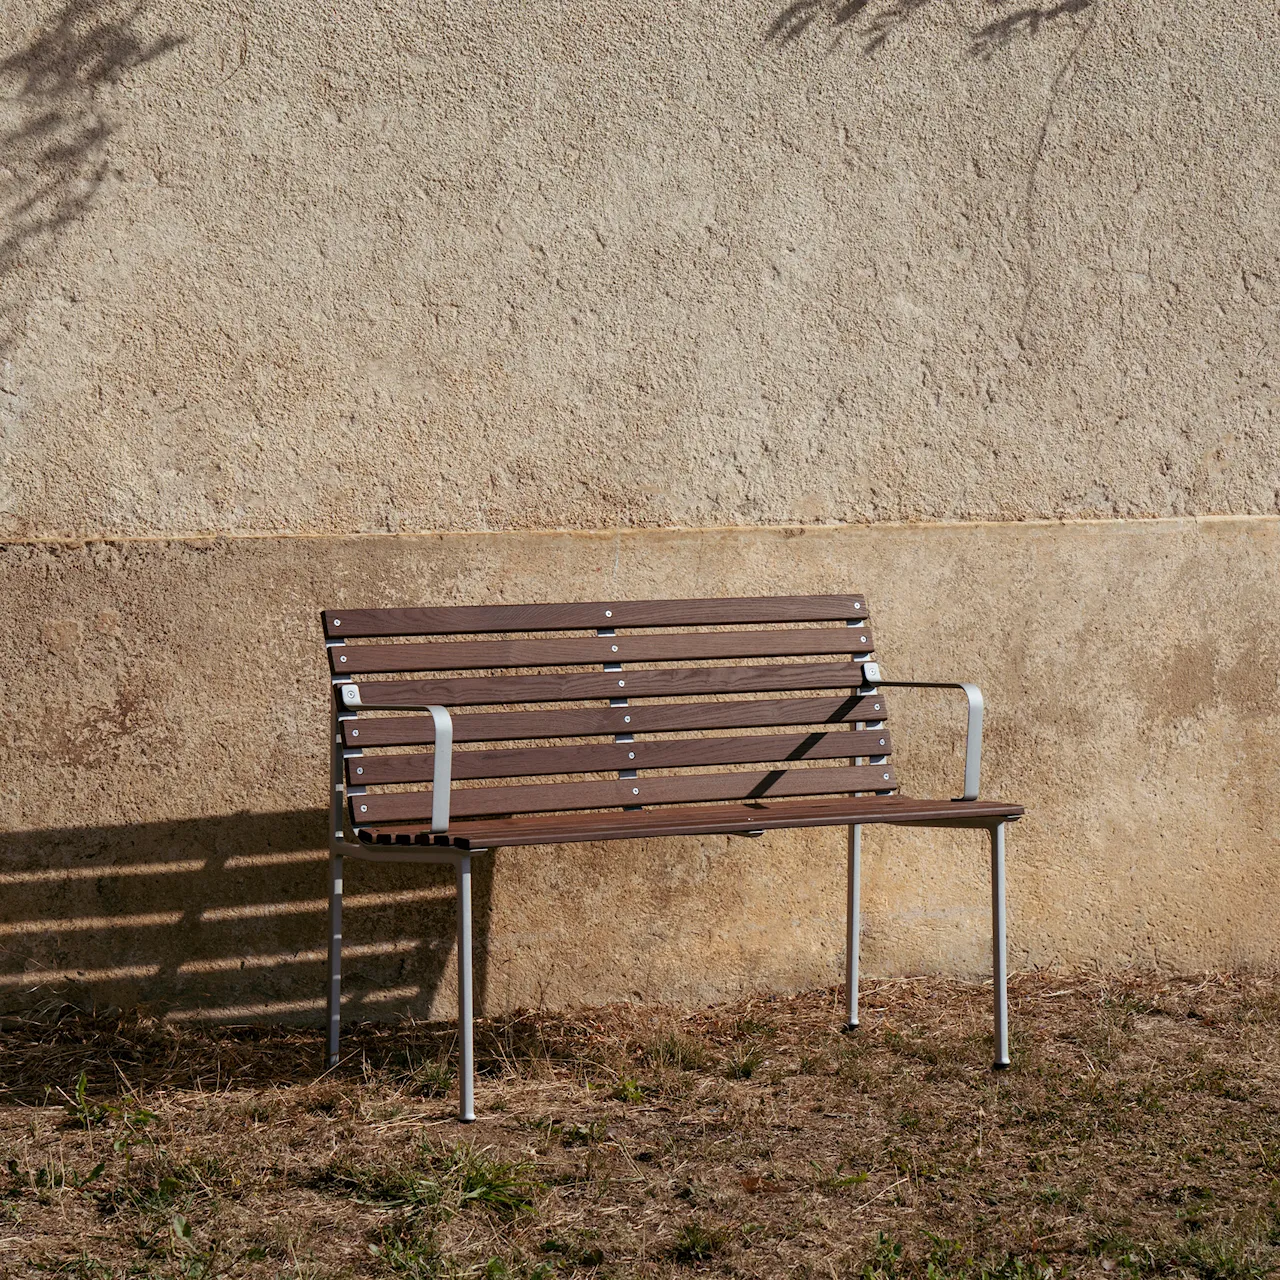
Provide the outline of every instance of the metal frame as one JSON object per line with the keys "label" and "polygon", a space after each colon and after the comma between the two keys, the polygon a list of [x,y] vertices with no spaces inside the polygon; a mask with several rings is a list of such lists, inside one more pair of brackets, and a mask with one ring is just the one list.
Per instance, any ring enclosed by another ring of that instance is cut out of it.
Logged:
{"label": "metal frame", "polygon": [[364,787],[346,787],[345,760],[364,754],[359,748],[344,748],[341,721],[355,718],[356,710],[384,710],[429,711],[435,726],[431,831],[443,835],[448,830],[453,732],[449,710],[436,705],[386,707],[362,701],[359,687],[343,678],[334,678],[336,696],[331,717],[331,816],[329,836],[329,915],[326,1066],[338,1065],[341,1022],[341,976],[343,861],[345,856],[372,862],[406,862],[453,866],[455,870],[458,969],[459,1121],[474,1122],[474,1026],[471,856],[475,851],[464,852],[445,849],[366,846],[349,836],[346,796],[364,794]]}
{"label": "metal frame", "polygon": [[[993,1070],[1009,1067],[1007,976],[1007,931],[1005,858],[1007,821],[980,824],[989,830],[991,854],[993,1010],[995,1056]],[[955,689],[965,692],[968,706],[963,795],[956,800],[956,804],[978,799],[984,702],[978,685],[964,682],[893,681],[882,679],[878,663],[868,662],[863,664],[863,694],[884,687]],[[846,1031],[852,1031],[859,1026],[858,990],[861,913],[861,824],[848,827],[846,974]],[[963,810],[957,810],[957,817],[963,821]]]}

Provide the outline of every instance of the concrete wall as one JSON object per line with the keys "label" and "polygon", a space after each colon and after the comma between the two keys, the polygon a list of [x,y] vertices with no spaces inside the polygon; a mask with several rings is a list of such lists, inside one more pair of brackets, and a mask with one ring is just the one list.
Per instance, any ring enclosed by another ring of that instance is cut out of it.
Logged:
{"label": "concrete wall", "polygon": [[[865,590],[884,660],[906,678],[966,675],[980,679],[990,703],[985,794],[1027,803],[1030,815],[1012,829],[1010,881],[1013,965],[1265,966],[1280,960],[1271,904],[1280,890],[1280,651],[1271,622],[1280,612],[1280,521],[1228,519],[844,529],[165,541],[8,549],[5,581],[22,605],[9,640],[21,658],[5,685],[6,813],[16,830],[1,876],[0,983],[14,993],[43,971],[84,976],[99,998],[159,1000],[195,1017],[253,1008],[299,1013],[319,1004],[323,927],[326,674],[316,612],[324,604],[572,598],[609,599],[671,594]],[[794,987],[837,980],[842,958],[843,832],[809,830],[748,841],[718,838],[503,851],[483,864],[479,906],[486,1007],[642,996],[706,1000],[754,985]],[[873,830],[867,835],[867,963],[871,973],[981,972],[986,965],[986,854],[981,834]],[[354,866],[347,876],[353,1005],[428,1008],[450,961],[450,887],[418,869]],[[961,770],[962,710],[943,695],[902,693],[889,702],[905,785],[915,793],[952,794]]]}
{"label": "concrete wall", "polygon": [[[0,10],[0,555],[12,658],[3,678],[0,996],[32,987],[24,972],[83,973],[95,998],[156,1000],[201,1016],[252,1006],[310,1015],[318,971],[324,673],[313,614],[321,605],[856,588],[868,592],[893,672],[976,676],[994,697],[990,785],[1033,809],[1013,838],[1014,951],[1018,963],[1268,965],[1278,958],[1265,907],[1276,858],[1276,658],[1280,172],[1276,13],[1258,0],[1183,11],[1147,0],[906,0],[548,5],[373,2],[314,7],[236,1],[29,0]],[[808,833],[747,844],[701,841],[503,854],[483,892],[489,1005],[642,995],[705,999],[754,982],[795,987],[838,973],[838,836]],[[869,842],[871,971],[983,968],[981,861],[973,838],[876,833]],[[356,999],[428,1008],[448,961],[447,892],[409,873],[372,869],[353,913]],[[948,787],[945,704],[896,701],[913,787]]]}

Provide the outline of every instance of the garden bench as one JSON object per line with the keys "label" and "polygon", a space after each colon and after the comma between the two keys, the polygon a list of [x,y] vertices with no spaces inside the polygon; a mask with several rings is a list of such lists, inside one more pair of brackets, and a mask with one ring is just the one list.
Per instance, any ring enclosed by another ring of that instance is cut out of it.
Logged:
{"label": "garden bench", "polygon": [[[877,664],[863,595],[333,610],[321,614],[333,685],[327,1062],[339,1061],[343,858],[452,864],[456,876],[461,1120],[473,1120],[471,857],[500,847],[706,834],[758,836],[771,828],[849,827],[845,1022],[857,1027],[861,827],[870,823],[986,828],[991,838],[995,1067],[1008,1065],[1004,867],[1006,823],[1023,815],[1022,807],[978,799],[983,702],[975,684],[885,679]],[[963,794],[959,799],[915,799],[897,792],[884,688],[955,688],[967,696],[968,716]]]}

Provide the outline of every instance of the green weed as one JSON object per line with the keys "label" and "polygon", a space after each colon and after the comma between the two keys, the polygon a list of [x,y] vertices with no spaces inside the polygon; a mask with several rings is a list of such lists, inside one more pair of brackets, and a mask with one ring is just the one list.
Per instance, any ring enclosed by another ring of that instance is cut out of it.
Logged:
{"label": "green weed", "polygon": [[670,1255],[675,1261],[686,1264],[708,1260],[722,1251],[726,1243],[726,1238],[723,1232],[695,1221],[685,1224],[677,1234],[670,1248]]}

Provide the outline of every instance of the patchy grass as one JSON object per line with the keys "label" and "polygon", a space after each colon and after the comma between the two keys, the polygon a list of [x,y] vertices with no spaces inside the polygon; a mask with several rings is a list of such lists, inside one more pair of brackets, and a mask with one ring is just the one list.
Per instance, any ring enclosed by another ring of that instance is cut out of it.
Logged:
{"label": "patchy grass", "polygon": [[833,1277],[837,1280],[1262,1280],[1280,1267],[1280,978],[1175,979],[1058,976],[1021,978],[1013,987],[1014,1069],[989,1072],[988,999],[981,987],[925,980],[868,984],[858,1033],[839,1035],[839,991],[757,998],[700,1013],[636,1006],[489,1020],[478,1029],[480,1122],[464,1129],[453,1121],[452,1028],[411,1024],[353,1026],[340,1068],[320,1073],[320,1032],[287,1028],[180,1029],[137,1013],[97,1017],[70,1009],[0,1023],[0,1276],[381,1277],[549,1280],[553,1277]]}

